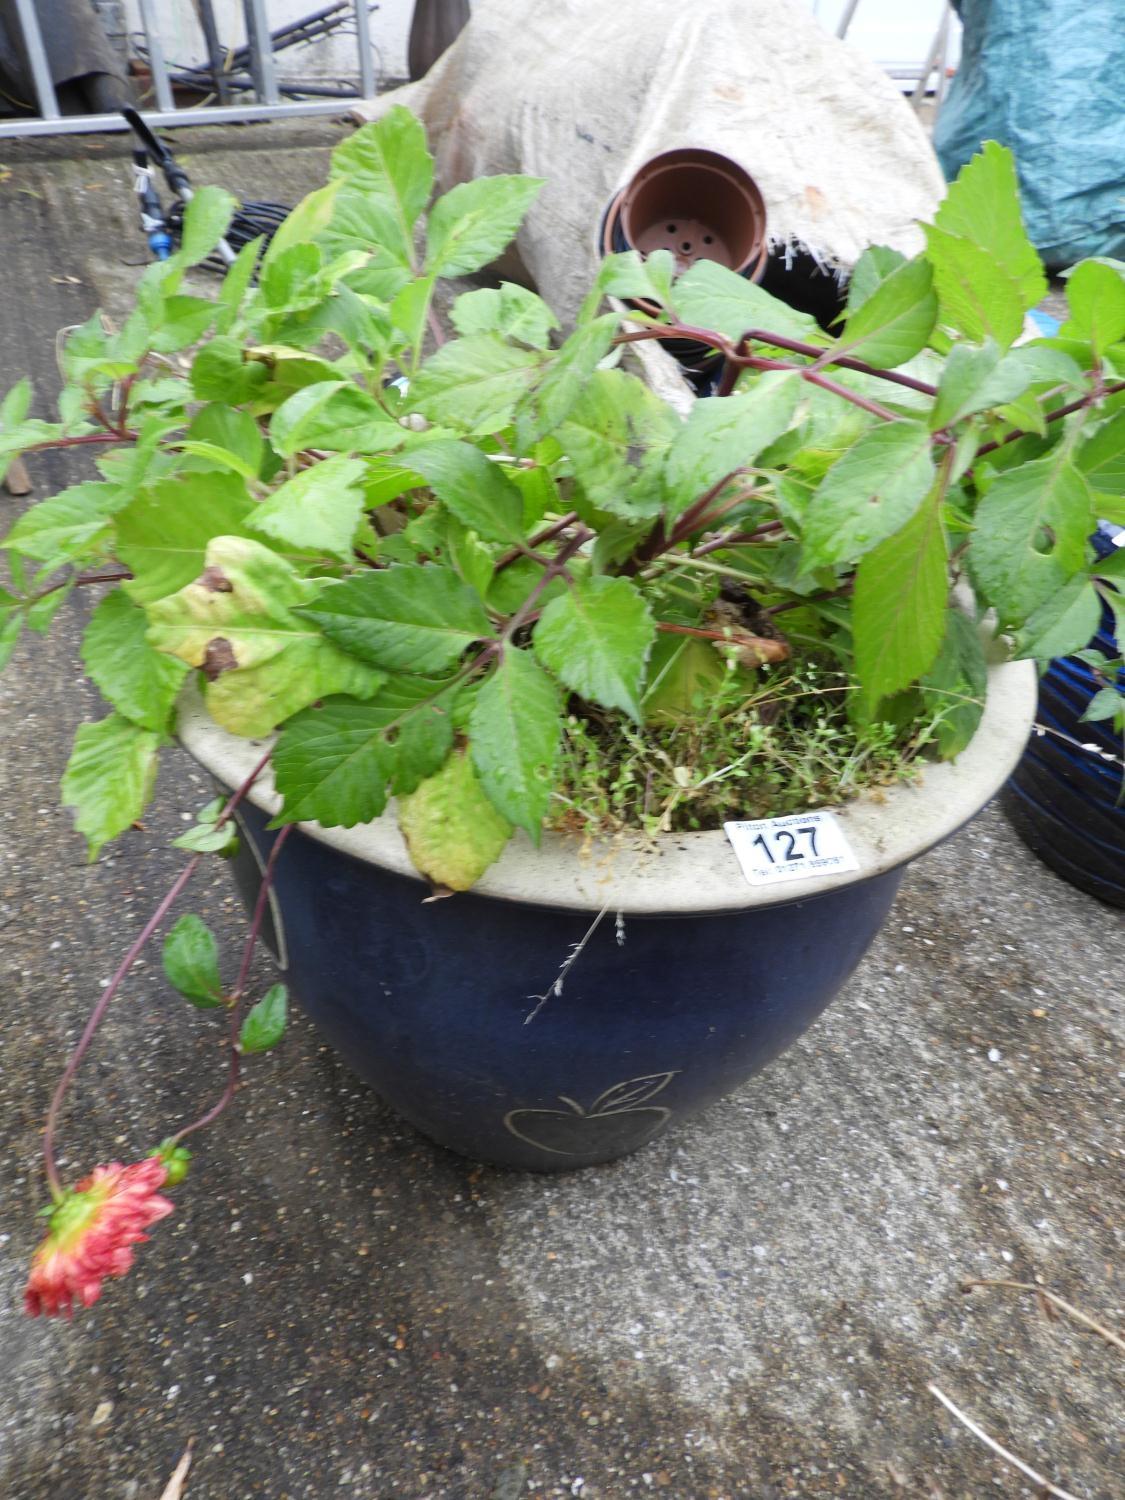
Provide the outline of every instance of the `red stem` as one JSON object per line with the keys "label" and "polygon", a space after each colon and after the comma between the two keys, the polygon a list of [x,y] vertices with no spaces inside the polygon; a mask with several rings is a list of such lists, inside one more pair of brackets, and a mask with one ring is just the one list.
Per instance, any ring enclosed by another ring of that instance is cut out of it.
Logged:
{"label": "red stem", "polygon": [[237,1090],[241,1068],[240,1035],[240,1005],[273,883],[275,866],[286,841],[296,825],[288,824],[281,829],[267,859],[256,901],[250,929],[244,947],[236,984],[230,996],[230,1018],[229,1067],[226,1086],[216,1103],[197,1119],[186,1126],[170,1138],[172,1145],[177,1145],[190,1135],[212,1123],[232,1101]]}
{"label": "red stem", "polygon": [[[1092,405],[1099,399],[1113,395],[1125,390],[1125,380],[1103,387],[1100,391],[1090,393],[1044,415],[1044,421],[1048,423],[1061,419],[1085,407]],[[1025,430],[1015,430],[1003,438],[982,445],[974,456],[974,460],[1009,443],[1029,435]]]}
{"label": "red stem", "polygon": [[50,440],[30,445],[21,451],[25,453],[57,449],[86,444],[111,442],[136,441],[139,434],[129,430],[84,434]]}
{"label": "red stem", "polygon": [[579,519],[577,512],[571,511],[558,521],[550,524],[530,538],[525,547],[514,547],[497,561],[494,572],[499,572],[530,551],[559,535]]}
{"label": "red stem", "polygon": [[[94,1008],[56,1086],[47,1115],[43,1146],[45,1169],[52,1196],[56,1202],[62,1198],[63,1190],[54,1158],[54,1143],[61,1107],[66,1093],[111,1003],[137,959],[194,873],[203,855],[196,854],[191,857],[130,948]],[[239,788],[234,792],[216,821],[216,827],[227,821],[240,801],[244,798],[267,763],[272,752],[267,750]]]}

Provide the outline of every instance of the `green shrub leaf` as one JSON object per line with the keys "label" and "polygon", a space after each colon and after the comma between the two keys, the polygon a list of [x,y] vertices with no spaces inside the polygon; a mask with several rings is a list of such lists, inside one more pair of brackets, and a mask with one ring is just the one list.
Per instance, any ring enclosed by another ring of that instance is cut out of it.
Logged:
{"label": "green shrub leaf", "polygon": [[662,463],[670,445],[682,427],[674,413],[637,376],[617,369],[598,369],[590,376],[557,434],[586,497],[596,506],[625,518],[654,517],[663,506]]}
{"label": "green shrub leaf", "polygon": [[523,176],[502,175],[479,178],[459,184],[437,200],[428,216],[426,271],[445,277],[465,275],[481,269],[496,260],[515,235],[524,217],[543,185],[542,179]]}
{"label": "green shrub leaf", "polygon": [[506,476],[501,466],[491,460],[477,448],[467,443],[454,441],[435,441],[412,451],[410,461],[438,498],[459,521],[486,541],[520,543],[524,540],[522,495]]}
{"label": "green shrub leaf", "polygon": [[162,962],[165,975],[172,986],[199,1008],[215,1008],[224,1002],[219,968],[217,943],[209,927],[196,914],[184,914],[165,936],[162,953]]}
{"label": "green shrub leaf", "polygon": [[448,569],[432,565],[398,565],[365,574],[325,588],[315,603],[301,610],[303,617],[318,624],[330,641],[361,660],[392,670],[425,674],[441,672],[454,665],[469,645],[490,635],[491,627],[478,596]]}
{"label": "green shrub leaf", "polygon": [[516,284],[505,282],[498,288],[482,288],[464,293],[455,300],[450,311],[451,321],[459,333],[465,336],[482,333],[494,333],[541,350],[548,347],[551,331],[559,327],[558,320],[548,304],[533,292]]}
{"label": "green shrub leaf", "polygon": [[86,837],[90,859],[94,860],[102,847],[139,819],[149,799],[155,779],[160,736],[115,713],[99,721],[80,725],[62,781],[63,804],[75,810],[75,827]]}
{"label": "green shrub leaf", "polygon": [[153,649],[146,640],[148,622],[144,611],[118,589],[106,596],[95,609],[82,639],[82,660],[87,672],[112,706],[127,719],[153,732],[166,732],[169,727],[173,705],[189,668],[184,663]]}
{"label": "green shrub leaf", "polygon": [[480,784],[494,806],[511,824],[522,828],[538,843],[542,821],[550,801],[561,733],[561,697],[554,683],[529,652],[507,647],[498,666],[477,695],[469,722],[471,755]]}
{"label": "green shrub leaf", "polygon": [[436,884],[457,891],[469,889],[501,853],[513,830],[486,795],[477,778],[467,751],[454,749],[439,772],[421,783],[414,792],[398,800],[398,819],[414,866]]}
{"label": "green shrub leaf", "polygon": [[670,514],[676,515],[726,475],[753,463],[758,455],[785,432],[793,418],[801,392],[801,378],[794,374],[766,373],[749,388],[726,397],[698,399],[676,436],[665,462],[665,482]]}
{"label": "green shrub leaf", "polygon": [[363,461],[338,454],[297,473],[259,504],[248,519],[249,527],[291,547],[328,554],[346,562],[353,558],[353,540],[364,508],[364,491],[360,482],[364,472]]}
{"label": "green shrub leaf", "polygon": [[573,692],[605,707],[621,709],[640,722],[640,698],[647,660],[656,634],[649,604],[629,579],[603,576],[582,580],[546,606],[534,632],[534,646],[539,659]]}
{"label": "green shrub leaf", "polygon": [[409,405],[413,410],[448,427],[455,427],[479,435],[494,433],[509,425],[516,407],[535,380],[544,356],[537,351],[510,345],[494,334],[479,334],[449,342],[428,359],[410,384]]}
{"label": "green shrub leaf", "polygon": [[240,1027],[239,1048],[244,1055],[260,1053],[270,1049],[282,1040],[287,1023],[288,1003],[288,988],[282,983],[275,983],[266,993],[264,997],[251,1008]]}
{"label": "green shrub leaf", "polygon": [[926,347],[937,319],[938,301],[933,289],[933,273],[930,264],[922,257],[899,266],[883,279],[848,317],[838,348],[878,368],[888,368],[903,364]]}
{"label": "green shrub leaf", "polygon": [[116,518],[116,554],[135,577],[123,587],[137,603],[146,604],[179,590],[202,573],[206,548],[216,535],[241,534],[253,504],[241,476],[202,471],[162,479],[145,488]]}
{"label": "green shrub leaf", "polygon": [[947,555],[939,499],[934,495],[898,531],[865,555],[857,569],[853,611],[856,671],[866,703],[873,709],[880,701],[911,685],[935,663],[946,627]]}
{"label": "green shrub leaf", "polygon": [[900,421],[882,424],[869,430],[833,465],[812,498],[805,518],[803,564],[810,570],[860,557],[899,529],[912,516],[934,481],[930,433],[920,422]]}

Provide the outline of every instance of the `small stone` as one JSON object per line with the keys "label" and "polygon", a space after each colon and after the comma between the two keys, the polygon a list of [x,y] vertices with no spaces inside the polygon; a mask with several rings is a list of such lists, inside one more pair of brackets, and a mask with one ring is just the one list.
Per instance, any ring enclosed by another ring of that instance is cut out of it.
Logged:
{"label": "small stone", "polygon": [[994,1063],[1001,1061],[1001,1052],[996,1048],[994,1047],[989,1049],[987,1054],[988,1060]]}
{"label": "small stone", "polygon": [[96,1407],[91,1418],[90,1427],[97,1428],[103,1426],[111,1419],[115,1404],[111,1401],[101,1401]]}

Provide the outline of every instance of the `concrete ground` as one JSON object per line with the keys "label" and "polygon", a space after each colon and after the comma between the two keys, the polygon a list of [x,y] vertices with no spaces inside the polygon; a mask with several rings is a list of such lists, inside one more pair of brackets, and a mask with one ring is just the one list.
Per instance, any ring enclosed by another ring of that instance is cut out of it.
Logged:
{"label": "concrete ground", "polygon": [[[209,792],[182,757],[163,774],[159,811],[91,869],[56,795],[75,724],[101,712],[75,654],[88,597],[71,601],[52,639],[25,644],[0,682],[0,1128],[4,1135],[0,1396],[0,1494],[8,1500],[157,1500],[190,1441],[186,1500],[514,1500],[525,1498],[736,1500],[854,1496],[867,1500],[973,1500],[1041,1494],[949,1416],[926,1387],[933,1382],[998,1440],[1079,1500],[1111,1500],[1124,1494],[1121,1352],[1068,1319],[1048,1320],[1033,1297],[1000,1288],[961,1292],[966,1277],[1038,1280],[1112,1329],[1122,1325],[1114,1215],[1122,1197],[1120,1087],[1125,938],[1121,916],[1062,884],[1020,845],[995,809],[910,871],[890,921],[847,990],[809,1035],[754,1083],[626,1162],[550,1180],[482,1170],[427,1144],[354,1080],[303,1020],[256,1070],[238,1108],[200,1141],[194,1176],[128,1277],[71,1325],[26,1320],[17,1308],[44,1192],[37,1155],[43,1112],[62,1052],[180,858],[166,843]],[[32,371],[43,416],[56,385],[52,335],[102,303],[118,307],[142,260],[121,142],[103,139],[0,148],[0,385]],[[152,957],[120,1000],[72,1096],[63,1134],[71,1171],[117,1154],[133,1158],[216,1093],[222,1062],[213,1030],[167,991]],[[321,179],[337,125],[200,132],[179,139],[195,178],[290,202]],[[229,962],[243,927],[221,871],[190,902],[221,930]],[[79,472],[49,458],[32,465],[38,497]],[[0,493],[3,525],[26,504]]]}

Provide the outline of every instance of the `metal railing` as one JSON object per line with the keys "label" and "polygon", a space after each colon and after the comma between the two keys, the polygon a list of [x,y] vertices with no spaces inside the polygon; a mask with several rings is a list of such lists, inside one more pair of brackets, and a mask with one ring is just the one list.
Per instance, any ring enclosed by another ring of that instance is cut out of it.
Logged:
{"label": "metal railing", "polygon": [[[349,99],[372,99],[376,95],[368,0],[351,0],[350,7],[355,26],[358,84],[355,96],[283,99],[264,0],[242,0],[247,36],[248,65],[254,98],[253,103],[228,103],[228,75],[216,73],[220,104],[177,108],[157,23],[154,0],[138,0],[157,110],[145,109],[144,119],[150,126],[164,129],[182,126],[257,121],[344,113]],[[0,118],[0,138],[8,138],[123,131],[129,128],[120,114],[65,115],[61,114],[36,11],[35,0],[15,0],[15,11],[39,112],[36,118]],[[217,61],[211,38],[207,38],[212,65]]]}

